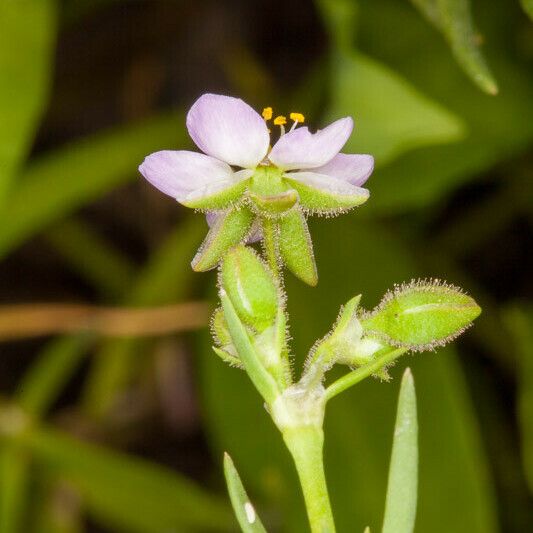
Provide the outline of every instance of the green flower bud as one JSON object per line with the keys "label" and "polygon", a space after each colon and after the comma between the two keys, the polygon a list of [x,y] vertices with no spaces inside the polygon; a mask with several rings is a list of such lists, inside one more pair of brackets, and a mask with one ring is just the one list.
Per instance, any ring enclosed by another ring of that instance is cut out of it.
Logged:
{"label": "green flower bud", "polygon": [[228,252],[221,263],[220,278],[221,287],[225,290],[242,322],[254,328],[260,333],[275,323],[280,301],[280,293],[270,271],[264,262],[253,249],[242,245],[238,245]]}
{"label": "green flower bud", "polygon": [[361,323],[364,329],[365,335],[374,336],[393,346],[404,347],[416,351],[430,350],[447,343],[462,333],[480,313],[481,309],[472,298],[458,288],[436,280],[414,280],[410,283],[395,287],[393,291],[387,294],[375,309],[361,318]]}

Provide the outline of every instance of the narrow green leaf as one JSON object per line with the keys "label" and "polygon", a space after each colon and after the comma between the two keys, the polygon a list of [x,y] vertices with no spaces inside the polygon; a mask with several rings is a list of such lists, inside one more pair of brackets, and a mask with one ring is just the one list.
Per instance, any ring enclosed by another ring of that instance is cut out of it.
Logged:
{"label": "narrow green leaf", "polygon": [[505,310],[503,318],[508,329],[513,337],[517,359],[518,370],[517,374],[519,383],[518,392],[518,415],[521,437],[521,451],[525,474],[531,492],[533,495],[533,308],[516,306]]}
{"label": "narrow green leaf", "polygon": [[312,243],[305,217],[300,210],[293,210],[279,220],[279,250],[284,263],[291,272],[297,277],[309,285],[314,286],[318,283],[318,275],[314,256]]}
{"label": "narrow green leaf", "polygon": [[0,3],[0,114],[2,123],[0,133],[0,204],[4,202],[6,194],[11,187],[15,175],[29,150],[47,98],[52,69],[51,65],[56,34],[56,2],[52,0],[39,0],[9,1],[5,0]]}
{"label": "narrow green leaf", "polygon": [[418,482],[418,429],[416,399],[413,376],[408,367],[403,374],[399,396],[388,482],[383,528],[382,533],[413,533],[416,515]]}
{"label": "narrow green leaf", "polygon": [[38,418],[46,412],[57,398],[65,385],[79,366],[92,339],[89,335],[78,335],[64,337],[51,341],[42,351],[35,362],[26,373],[19,385],[14,400],[30,416]]}
{"label": "narrow green leaf", "polygon": [[252,504],[245,490],[241,480],[230,456],[226,452],[224,455],[224,471],[230,497],[234,511],[243,533],[267,533]]}
{"label": "narrow green leaf", "polygon": [[182,113],[157,117],[134,124],[125,126],[72,143],[64,148],[43,156],[31,165],[20,177],[6,204],[0,212],[0,257],[26,239],[46,228],[49,224],[124,183],[137,177],[136,167],[145,155],[165,144],[180,146],[187,143],[183,125],[184,120]]}
{"label": "narrow green leaf", "polygon": [[480,38],[475,29],[472,21],[470,0],[412,0],[413,4],[442,32],[450,44],[453,54],[464,71],[484,92],[494,95],[498,93],[498,87],[492,75],[480,50]]}
{"label": "narrow green leaf", "polygon": [[260,359],[253,346],[246,330],[239,318],[229,298],[225,292],[221,291],[220,296],[224,313],[230,334],[238,354],[250,378],[261,395],[268,404],[272,403],[279,393],[275,380],[267,371],[262,364]]}
{"label": "narrow green leaf", "polygon": [[223,531],[231,530],[232,518],[227,506],[216,497],[205,492],[190,481],[175,473],[149,462],[77,440],[61,432],[50,429],[34,429],[24,434],[17,442],[29,448],[37,460],[50,467],[55,474],[63,477],[81,492],[87,510],[92,517],[109,527],[130,531],[134,533],[159,533],[163,531],[186,531],[190,530]]}
{"label": "narrow green leaf", "polygon": [[231,209],[219,217],[213,225],[192,262],[192,266],[195,271],[204,271],[212,269],[217,265],[224,255],[231,247],[245,239],[250,230],[253,220],[253,215],[249,208],[244,207],[236,209]]}

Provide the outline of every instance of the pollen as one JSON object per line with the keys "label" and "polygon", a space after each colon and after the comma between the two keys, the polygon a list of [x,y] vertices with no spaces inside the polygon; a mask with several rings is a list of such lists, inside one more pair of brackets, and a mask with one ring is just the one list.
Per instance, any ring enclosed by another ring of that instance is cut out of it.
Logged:
{"label": "pollen", "polygon": [[265,107],[262,112],[262,117],[263,117],[265,121],[267,121],[271,119],[273,115],[273,111],[272,107]]}
{"label": "pollen", "polygon": [[298,123],[304,123],[305,121],[305,117],[304,115],[300,113],[293,112],[291,113],[290,114],[290,119]]}
{"label": "pollen", "polygon": [[286,116],[280,115],[274,119],[274,124],[278,126],[281,126],[286,124],[287,122]]}

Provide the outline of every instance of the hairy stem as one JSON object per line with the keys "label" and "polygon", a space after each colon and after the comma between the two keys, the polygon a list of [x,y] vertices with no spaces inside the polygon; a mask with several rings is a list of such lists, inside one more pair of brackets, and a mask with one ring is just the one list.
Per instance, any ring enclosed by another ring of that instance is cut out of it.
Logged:
{"label": "hairy stem", "polygon": [[299,477],[303,492],[312,533],[335,533],[335,526],[327,489],[323,461],[323,445],[324,435],[321,427],[309,425],[287,428],[283,431],[284,440],[293,457]]}
{"label": "hairy stem", "polygon": [[325,396],[326,401],[366,378],[378,371],[386,365],[390,363],[408,350],[405,348],[398,348],[387,352],[384,354],[376,358],[376,360],[351,372],[340,378],[333,383],[326,389]]}

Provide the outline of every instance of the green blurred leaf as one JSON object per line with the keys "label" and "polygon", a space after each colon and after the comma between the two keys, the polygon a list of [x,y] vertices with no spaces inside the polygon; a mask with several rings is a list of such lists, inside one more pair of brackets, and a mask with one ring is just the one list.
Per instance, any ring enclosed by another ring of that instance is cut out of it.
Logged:
{"label": "green blurred leaf", "polygon": [[21,436],[19,442],[29,448],[36,459],[53,469],[54,473],[63,477],[80,491],[88,513],[104,525],[140,533],[160,533],[164,531],[231,531],[233,519],[227,506],[216,497],[205,492],[190,481],[171,471],[141,459],[108,450],[98,446],[82,442],[58,431],[50,429],[34,429]]}
{"label": "green blurred leaf", "polygon": [[[507,46],[514,38],[520,10],[513,11],[507,0],[496,0],[486,3],[478,15],[487,31],[493,65],[500,82],[500,91],[497,98],[484,95],[466,79],[451,57],[445,43],[435,37],[430,26],[406,3],[393,0],[360,0],[360,18],[365,21],[358,29],[362,49],[393,67],[434,100],[441,103],[465,121],[469,134],[463,141],[447,145],[429,146],[406,153],[387,166],[376,170],[368,183],[372,197],[361,213],[385,213],[428,205],[442,198],[451,191],[467,181],[488,175],[486,171],[499,162],[503,164],[530,146],[533,140],[533,76],[529,66],[513,47]],[[365,133],[360,128],[358,134],[363,140]]]}
{"label": "green blurred leaf", "polygon": [[29,368],[19,384],[14,400],[25,412],[33,418],[41,418],[57,399],[63,388],[79,366],[92,339],[90,335],[74,335],[56,339],[50,342],[39,354],[36,360]]}
{"label": "green blurred leaf", "polygon": [[343,149],[348,152],[367,153],[374,155],[377,166],[382,166],[403,153],[418,147],[455,141],[464,136],[464,125],[460,119],[422,94],[398,74],[391,69],[375,60],[360,54],[336,54],[333,58],[331,101],[327,116],[333,118],[349,115],[354,117],[357,129]]}
{"label": "green blurred leaf", "polygon": [[388,481],[384,520],[382,533],[412,533],[415,524],[417,501],[418,467],[418,432],[416,398],[413,376],[410,370],[406,369],[402,379],[398,402],[396,421],[394,431],[393,444]]}
{"label": "green blurred leaf", "polygon": [[470,0],[411,0],[414,5],[425,15],[427,19],[439,29],[447,39],[458,62],[467,74],[484,92],[493,95],[498,92],[498,87],[492,75],[480,50],[481,37],[476,31],[472,21]]}
{"label": "green blurred leaf", "polygon": [[15,1],[3,0],[0,4],[0,114],[1,118],[0,143],[0,204],[4,202],[5,197],[12,184],[15,174],[29,151],[40,117],[46,102],[52,70],[51,65],[56,33],[56,3],[52,0],[31,0]]}
{"label": "green blurred leaf", "polygon": [[[418,355],[408,361],[417,377],[420,437],[420,496],[417,522],[420,530],[435,533],[494,533],[496,529],[495,504],[478,428],[454,352],[449,348],[434,355]],[[386,289],[396,281],[418,275],[412,259],[396,238],[369,225],[347,216],[330,221],[314,223],[312,229],[322,281],[313,290],[287,278],[288,304],[294,352],[302,358],[317,337],[326,332],[337,313],[339,303],[345,300],[347,295],[362,292],[367,306],[375,304]],[[390,450],[387,444],[393,422],[397,386],[367,379],[335,399],[327,408],[325,434],[326,469],[335,517],[340,531],[362,531],[367,524],[381,522]],[[209,437],[217,451],[230,448],[248,482],[270,504],[281,511],[284,531],[302,532],[302,502],[297,482],[280,438],[245,375],[227,367],[205,349],[200,370]],[[399,371],[393,367],[391,374],[396,377]]]}
{"label": "green blurred leaf", "polygon": [[[143,268],[125,296],[124,301],[127,305],[140,306],[161,305],[182,300],[191,288],[193,272],[189,264],[192,256],[206,230],[206,225],[201,216],[194,215],[189,219],[181,222],[152,255],[147,265]],[[104,343],[94,358],[94,362],[85,388],[84,401],[87,412],[94,416],[103,416],[112,405],[116,396],[135,374],[141,347],[147,344],[135,339],[114,339]]]}
{"label": "green blurred leaf", "polygon": [[12,191],[9,201],[0,213],[0,255],[4,255],[26,239],[41,231],[52,222],[74,211],[83,205],[136,177],[136,168],[146,154],[164,145],[181,146],[187,143],[183,126],[184,120],[180,113],[153,118],[136,124],[121,127],[109,132],[100,133],[44,156],[33,164],[21,175],[16,188]]}
{"label": "green blurred leaf", "polygon": [[522,6],[524,10],[533,21],[533,0],[520,0]]}
{"label": "green blurred leaf", "polygon": [[230,456],[227,454],[224,455],[224,470],[229,493],[234,511],[243,532],[244,533],[267,533],[260,519],[257,515],[255,509],[251,503],[236,469]]}
{"label": "green blurred leaf", "polygon": [[519,306],[515,306],[505,310],[503,318],[508,329],[514,337],[515,351],[516,349],[519,382],[518,397],[518,413],[521,435],[521,451],[526,477],[531,493],[533,493],[533,309]]}
{"label": "green blurred leaf", "polygon": [[344,151],[374,154],[378,166],[383,165],[405,152],[418,147],[455,141],[464,136],[464,125],[461,119],[424,95],[392,69],[370,57],[353,51],[348,36],[355,33],[356,14],[358,10],[357,3],[344,0],[320,0],[318,4],[327,23],[334,46],[332,61],[330,105],[327,114],[330,118],[349,115],[355,119],[357,131],[348,141]]}
{"label": "green blurred leaf", "polygon": [[8,442],[2,442],[0,445],[0,533],[17,533],[21,531],[26,517],[26,510],[28,495],[28,488],[30,459],[26,451],[18,448],[15,444]]}
{"label": "green blurred leaf", "polygon": [[122,296],[130,286],[134,277],[134,268],[130,261],[100,235],[92,229],[90,225],[80,220],[70,219],[53,226],[46,234],[46,239],[76,271],[94,286],[104,295],[110,297]]}

